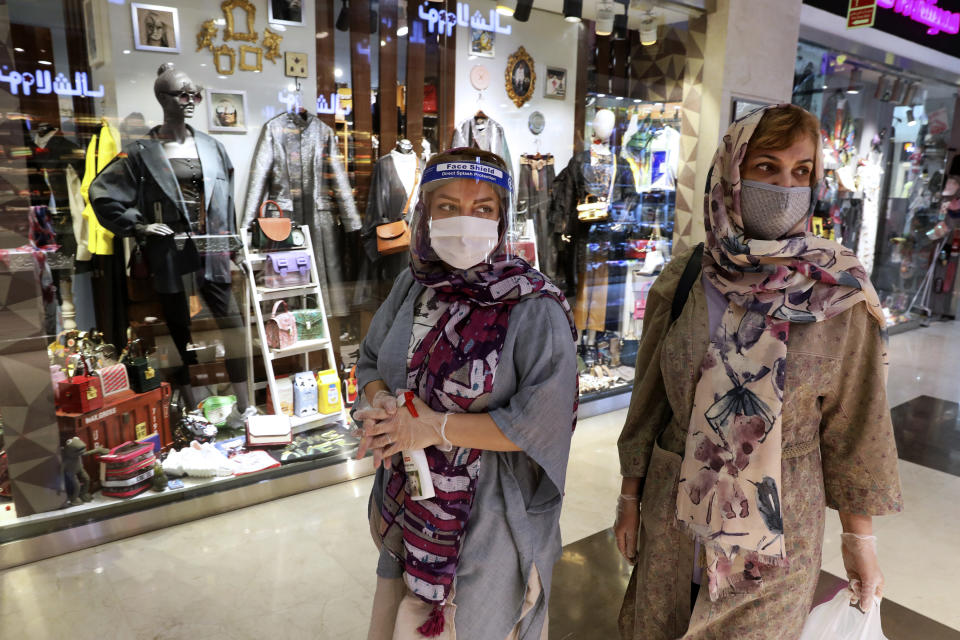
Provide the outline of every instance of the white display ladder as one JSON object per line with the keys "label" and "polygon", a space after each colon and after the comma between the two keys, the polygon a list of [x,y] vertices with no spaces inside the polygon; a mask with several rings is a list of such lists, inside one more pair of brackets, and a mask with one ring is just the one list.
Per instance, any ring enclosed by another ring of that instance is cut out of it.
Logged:
{"label": "white display ladder", "polygon": [[[267,252],[252,248],[250,229],[243,231],[243,255],[259,344],[267,381],[253,383],[253,390],[268,388],[273,411],[277,416],[281,413],[273,362],[279,358],[295,355],[302,356],[302,371],[311,371],[309,354],[321,351],[325,352],[328,365],[324,369],[336,369],[336,361],[330,334],[309,228],[305,226],[299,226],[304,238],[304,247],[294,250],[305,250],[310,255],[310,284],[299,286],[272,288],[264,287],[256,282],[256,268],[264,266]],[[263,304],[280,299],[299,298],[304,302],[308,296],[314,296],[322,318],[324,339],[300,340],[288,347],[281,349],[271,349],[267,345]],[[316,414],[305,417],[291,416],[291,422],[293,434],[336,423],[348,424],[341,395],[341,410],[328,414]],[[253,381],[252,339],[248,358],[250,374],[249,379]]]}

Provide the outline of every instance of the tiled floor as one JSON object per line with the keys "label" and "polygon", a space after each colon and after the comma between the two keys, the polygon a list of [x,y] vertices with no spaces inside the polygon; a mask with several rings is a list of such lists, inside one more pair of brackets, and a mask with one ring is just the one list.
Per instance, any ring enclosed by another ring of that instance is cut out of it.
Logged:
{"label": "tiled floor", "polygon": [[[0,639],[219,639],[306,638],[363,640],[374,587],[375,556],[364,516],[371,480],[366,478],[0,572]],[[899,438],[912,438],[919,452],[900,462],[906,509],[901,515],[876,519],[881,564],[886,576],[885,628],[891,640],[936,640],[960,637],[960,613],[957,601],[960,556],[955,549],[960,522],[960,477],[929,466],[939,450],[923,452],[923,443],[954,447],[945,459],[957,463],[956,435],[943,431],[956,425],[956,406],[922,399],[898,410]],[[615,638],[615,618],[629,568],[617,556],[608,532],[619,487],[616,441],[625,411],[583,420],[575,433],[561,525],[566,552],[556,571],[551,609],[551,640]],[[890,402],[894,406],[924,395],[952,402],[960,402],[960,323],[948,323],[895,336],[891,340]],[[833,575],[844,575],[839,552],[839,521],[832,513],[827,524],[823,569]],[[927,433],[935,421],[942,431]]]}

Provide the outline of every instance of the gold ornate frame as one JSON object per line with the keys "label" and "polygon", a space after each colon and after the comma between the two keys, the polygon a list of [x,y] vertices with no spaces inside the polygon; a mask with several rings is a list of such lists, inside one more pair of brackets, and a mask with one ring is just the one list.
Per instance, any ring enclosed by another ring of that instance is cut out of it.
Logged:
{"label": "gold ornate frame", "polygon": [[[533,97],[535,88],[536,78],[534,63],[533,59],[522,46],[509,57],[505,73],[505,82],[507,93],[517,108],[519,108]],[[521,62],[525,62],[531,74],[530,84],[526,92],[520,96],[514,89],[512,79],[515,69]]]}
{"label": "gold ornate frame", "polygon": [[205,48],[209,49],[212,53],[215,49],[213,41],[216,36],[218,31],[218,27],[213,19],[210,19],[203,22],[197,35],[197,47],[196,51],[200,51]]}
{"label": "gold ornate frame", "polygon": [[[239,69],[242,71],[262,71],[262,62],[263,50],[259,47],[247,45],[239,45]],[[255,56],[255,63],[252,65],[247,63],[248,55],[253,53]]]}
{"label": "gold ornate frame", "polygon": [[[214,64],[217,71],[220,75],[233,75],[236,65],[236,53],[233,48],[225,44],[224,44],[214,49]],[[221,62],[222,56],[228,56],[230,61],[229,69],[225,69],[221,67]]]}
{"label": "gold ornate frame", "polygon": [[[224,30],[224,41],[233,40],[255,42],[258,40],[258,34],[254,29],[256,10],[255,5],[249,0],[225,0],[220,4],[226,21],[226,26]],[[235,27],[233,13],[235,8],[239,8],[245,12],[247,32],[235,32]]]}
{"label": "gold ornate frame", "polygon": [[262,44],[265,50],[264,56],[269,60],[275,64],[280,57],[279,47],[283,39],[283,36],[270,30],[269,28],[265,28],[263,34]]}

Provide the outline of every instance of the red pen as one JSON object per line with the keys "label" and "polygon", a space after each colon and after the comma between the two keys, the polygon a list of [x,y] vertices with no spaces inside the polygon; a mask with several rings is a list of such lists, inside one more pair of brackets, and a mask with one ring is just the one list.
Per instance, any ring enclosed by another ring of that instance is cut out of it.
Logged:
{"label": "red pen", "polygon": [[403,391],[403,398],[404,404],[410,413],[412,417],[416,418],[419,417],[413,402],[414,394],[412,391]]}

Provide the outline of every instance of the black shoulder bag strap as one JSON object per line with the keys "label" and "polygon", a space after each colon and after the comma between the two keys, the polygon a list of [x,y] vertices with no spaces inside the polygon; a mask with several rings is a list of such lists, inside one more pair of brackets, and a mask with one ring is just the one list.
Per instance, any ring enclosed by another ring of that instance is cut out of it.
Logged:
{"label": "black shoulder bag strap", "polygon": [[[704,243],[699,243],[695,248],[686,265],[674,294],[671,310],[671,325],[679,318],[688,299],[689,295],[701,272]],[[669,412],[654,441],[659,440],[660,436],[669,424],[673,416],[673,412],[668,403]],[[640,480],[638,495],[642,496],[645,483],[645,477]]]}
{"label": "black shoulder bag strap", "polygon": [[671,312],[671,324],[677,320],[681,314],[689,296],[691,290],[701,272],[704,243],[699,243],[695,248],[688,261],[682,274],[673,298]]}

